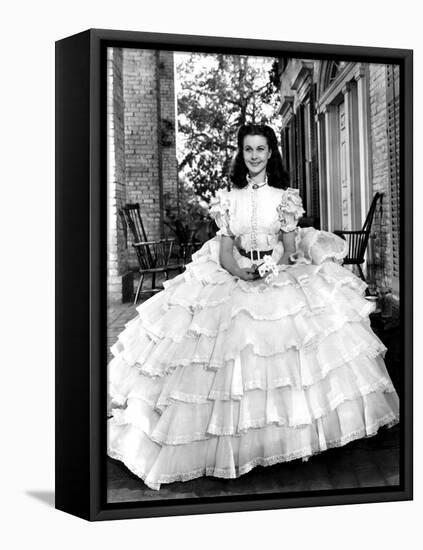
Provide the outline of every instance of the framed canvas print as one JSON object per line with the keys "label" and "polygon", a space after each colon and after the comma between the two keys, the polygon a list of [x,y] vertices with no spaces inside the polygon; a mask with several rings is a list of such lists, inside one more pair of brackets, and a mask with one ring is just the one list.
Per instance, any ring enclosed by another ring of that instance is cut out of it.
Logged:
{"label": "framed canvas print", "polygon": [[412,50],[91,29],[56,42],[56,508],[89,520],[96,520],[406,500],[412,499]]}

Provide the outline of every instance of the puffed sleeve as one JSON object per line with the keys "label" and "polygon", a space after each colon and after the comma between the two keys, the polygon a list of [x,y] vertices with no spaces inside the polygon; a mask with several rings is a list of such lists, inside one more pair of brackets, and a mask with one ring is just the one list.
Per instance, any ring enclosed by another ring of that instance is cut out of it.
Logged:
{"label": "puffed sleeve", "polygon": [[229,227],[230,225],[230,213],[231,207],[230,196],[228,191],[223,189],[219,189],[216,193],[215,197],[211,200],[210,205],[209,213],[212,218],[216,223],[220,230],[215,234],[217,235],[234,236]]}
{"label": "puffed sleeve", "polygon": [[281,201],[277,207],[278,216],[281,224],[281,230],[285,232],[290,232],[296,228],[298,221],[305,212],[302,204],[302,200],[299,194],[299,190],[294,188],[289,187],[283,192]]}

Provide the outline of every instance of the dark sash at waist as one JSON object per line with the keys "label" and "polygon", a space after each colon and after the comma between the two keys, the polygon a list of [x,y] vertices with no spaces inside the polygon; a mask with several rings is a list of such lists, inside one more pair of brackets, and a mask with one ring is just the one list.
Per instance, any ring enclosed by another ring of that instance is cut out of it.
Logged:
{"label": "dark sash at waist", "polygon": [[253,250],[249,252],[244,249],[240,248],[237,248],[240,254],[248,258],[256,261],[263,258],[266,255],[271,255],[273,251],[273,249],[263,251]]}

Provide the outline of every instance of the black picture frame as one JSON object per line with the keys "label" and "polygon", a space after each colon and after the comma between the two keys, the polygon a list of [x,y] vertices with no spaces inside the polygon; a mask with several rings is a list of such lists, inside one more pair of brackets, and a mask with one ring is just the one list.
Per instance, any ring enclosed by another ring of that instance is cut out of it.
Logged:
{"label": "black picture frame", "polygon": [[[413,50],[216,37],[90,29],[56,42],[56,312],[56,429],[56,508],[91,521],[130,518],[337,505],[412,500],[412,453],[413,441],[412,362],[413,236],[412,232],[413,98]],[[400,66],[401,115],[400,119],[401,229],[400,304],[402,364],[404,368],[401,407],[401,484],[397,487],[332,491],[314,491],[308,494],[256,495],[188,500],[138,502],[131,504],[107,504],[105,495],[106,387],[106,234],[106,196],[103,185],[106,179],[105,106],[106,102],[105,71],[106,48],[112,46],[186,51],[221,52],[242,54],[352,60],[380,63],[394,63]]]}

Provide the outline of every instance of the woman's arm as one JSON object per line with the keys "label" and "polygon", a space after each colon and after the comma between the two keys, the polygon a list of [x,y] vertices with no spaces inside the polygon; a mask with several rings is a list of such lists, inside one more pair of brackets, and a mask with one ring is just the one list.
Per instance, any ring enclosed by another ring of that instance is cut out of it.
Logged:
{"label": "woman's arm", "polygon": [[295,230],[285,232],[287,231],[281,231],[281,239],[283,244],[284,250],[283,254],[277,264],[290,264],[289,259],[290,255],[294,253],[296,249],[295,244]]}
{"label": "woman's arm", "polygon": [[234,237],[222,235],[221,237],[220,254],[220,263],[224,269],[225,269],[234,276],[239,277],[244,280],[252,280],[258,277],[257,276],[253,268],[240,268],[233,255],[233,251],[234,243],[233,241]]}
{"label": "woman's arm", "polygon": [[302,200],[299,194],[299,190],[289,187],[283,192],[281,201],[277,207],[277,210],[281,226],[280,230],[281,234],[280,238],[284,247],[284,252],[278,263],[281,264],[290,264],[289,258],[296,250],[296,245],[295,238],[296,234],[295,230],[299,220],[305,211],[302,205]]}

